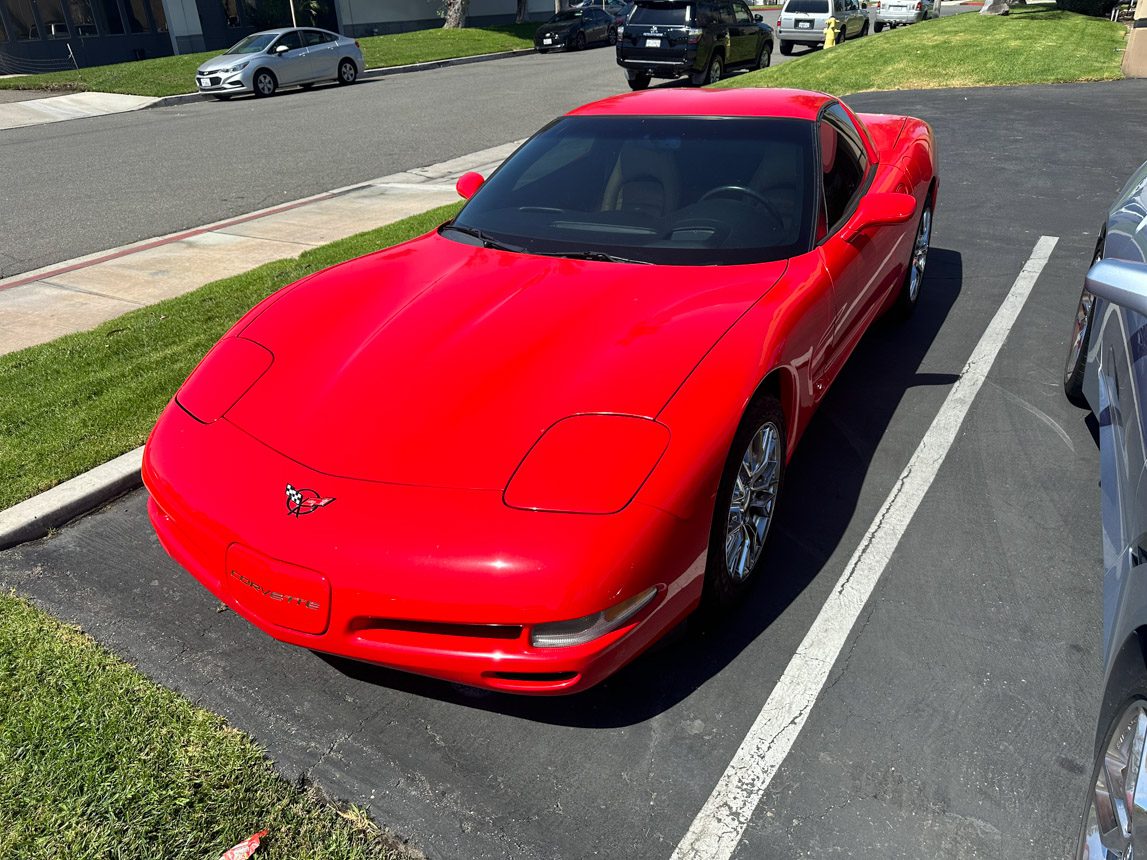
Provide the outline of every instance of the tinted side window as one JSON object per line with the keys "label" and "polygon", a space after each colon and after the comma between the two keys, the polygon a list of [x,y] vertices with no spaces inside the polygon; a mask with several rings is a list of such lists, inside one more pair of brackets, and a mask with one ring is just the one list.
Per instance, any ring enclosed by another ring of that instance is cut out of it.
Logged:
{"label": "tinted side window", "polygon": [[727,2],[722,2],[720,5],[720,21],[725,24],[736,24],[736,18],[731,3]]}
{"label": "tinted side window", "polygon": [[312,30],[303,31],[304,43],[307,46],[315,46],[323,44],[325,40],[321,32]]}
{"label": "tinted side window", "polygon": [[279,45],[285,45],[291,50],[300,49],[302,45],[299,31],[291,31],[281,36],[275,45],[276,49]]}
{"label": "tinted side window", "polygon": [[827,225],[830,233],[839,224],[859,190],[864,174],[863,167],[853,148],[832,122],[822,119],[819,126],[819,137],[823,183],[823,191]]}
{"label": "tinted side window", "polygon": [[734,3],[734,9],[736,20],[738,24],[749,24],[753,23],[753,18],[748,8],[741,2]]}

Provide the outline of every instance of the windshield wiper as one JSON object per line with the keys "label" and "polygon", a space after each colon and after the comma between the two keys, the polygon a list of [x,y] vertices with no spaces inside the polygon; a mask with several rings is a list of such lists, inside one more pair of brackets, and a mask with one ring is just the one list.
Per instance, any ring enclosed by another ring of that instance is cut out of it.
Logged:
{"label": "windshield wiper", "polygon": [[521,247],[504,243],[492,238],[482,230],[476,228],[452,223],[444,225],[441,230],[452,230],[479,239],[485,248],[516,253],[522,253],[526,250]]}
{"label": "windshield wiper", "polygon": [[599,251],[581,250],[583,251],[554,252],[538,253],[538,256],[556,257],[583,260],[619,263],[626,263],[644,265],[652,265],[651,261],[632,259],[618,256]]}

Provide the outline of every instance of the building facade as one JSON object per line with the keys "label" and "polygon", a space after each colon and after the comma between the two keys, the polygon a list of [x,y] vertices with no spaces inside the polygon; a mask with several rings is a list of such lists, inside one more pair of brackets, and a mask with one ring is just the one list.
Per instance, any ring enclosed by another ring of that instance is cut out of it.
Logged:
{"label": "building facade", "polygon": [[[443,0],[0,0],[0,74],[43,72],[203,51],[221,51],[252,31],[292,25],[291,2],[298,25],[317,26],[357,38],[440,26]],[[513,22],[516,12],[516,0],[471,0],[469,26],[479,26]],[[529,0],[530,18],[542,17],[554,10],[556,0]]]}

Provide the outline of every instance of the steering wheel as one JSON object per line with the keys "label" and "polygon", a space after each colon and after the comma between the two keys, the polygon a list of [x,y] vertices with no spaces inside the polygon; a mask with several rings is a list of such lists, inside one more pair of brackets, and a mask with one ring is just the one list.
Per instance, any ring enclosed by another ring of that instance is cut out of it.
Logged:
{"label": "steering wheel", "polygon": [[770,201],[754,189],[745,186],[735,185],[724,185],[712,189],[704,194],[698,202],[702,202],[710,198],[732,192],[749,197],[758,202],[764,207],[768,215],[775,221],[777,226],[783,230],[785,226],[784,220]]}

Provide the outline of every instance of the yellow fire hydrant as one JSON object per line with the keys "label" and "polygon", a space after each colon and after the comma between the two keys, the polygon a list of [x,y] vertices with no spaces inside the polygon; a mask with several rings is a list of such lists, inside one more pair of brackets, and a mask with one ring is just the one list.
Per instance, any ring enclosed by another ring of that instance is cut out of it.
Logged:
{"label": "yellow fire hydrant", "polygon": [[833,17],[829,17],[826,21],[824,30],[825,36],[824,46],[826,49],[835,46],[838,40],[840,25],[838,21]]}

